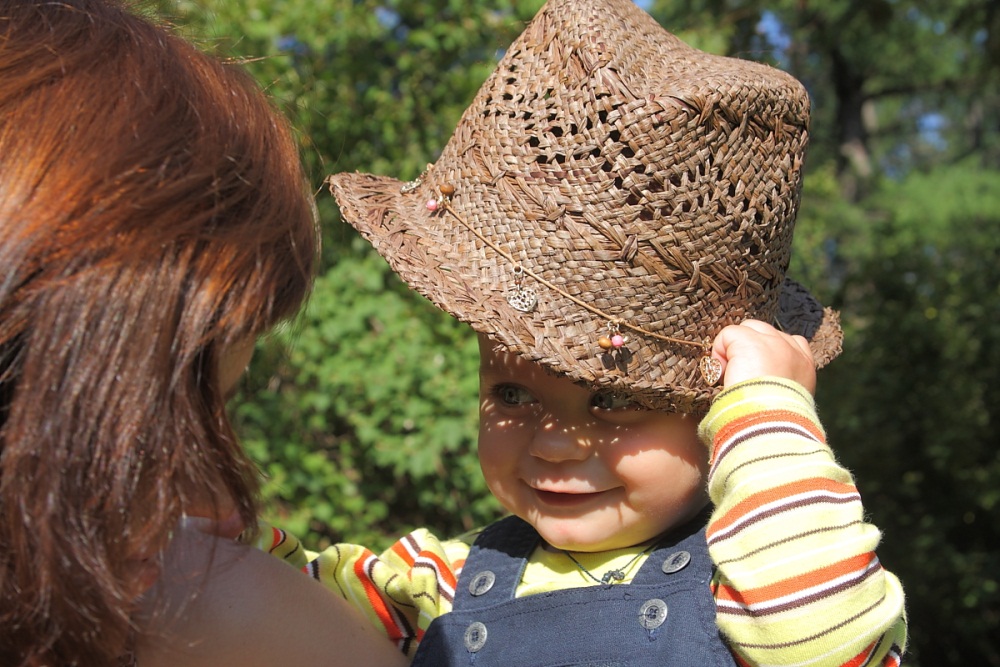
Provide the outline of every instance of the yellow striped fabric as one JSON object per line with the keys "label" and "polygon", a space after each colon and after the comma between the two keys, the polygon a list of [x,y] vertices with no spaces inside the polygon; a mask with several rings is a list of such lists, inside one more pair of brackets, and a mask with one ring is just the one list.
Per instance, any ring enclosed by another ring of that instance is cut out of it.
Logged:
{"label": "yellow striped fabric", "polygon": [[700,427],[701,438],[712,447],[708,489],[715,507],[707,532],[709,551],[718,568],[716,591],[718,625],[745,664],[764,666],[828,666],[898,665],[906,637],[903,593],[898,579],[882,568],[874,551],[881,533],[865,520],[861,499],[850,473],[837,463],[819,424],[811,395],[799,385],[779,378],[761,378],[736,385],[719,395]]}

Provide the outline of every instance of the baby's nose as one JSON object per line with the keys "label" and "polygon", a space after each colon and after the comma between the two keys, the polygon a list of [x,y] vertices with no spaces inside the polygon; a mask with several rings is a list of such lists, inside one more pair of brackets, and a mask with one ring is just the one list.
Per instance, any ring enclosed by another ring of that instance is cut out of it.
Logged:
{"label": "baby's nose", "polygon": [[584,460],[590,456],[592,451],[592,441],[585,425],[575,423],[550,417],[541,421],[533,436],[529,452],[533,456],[549,462],[572,461]]}

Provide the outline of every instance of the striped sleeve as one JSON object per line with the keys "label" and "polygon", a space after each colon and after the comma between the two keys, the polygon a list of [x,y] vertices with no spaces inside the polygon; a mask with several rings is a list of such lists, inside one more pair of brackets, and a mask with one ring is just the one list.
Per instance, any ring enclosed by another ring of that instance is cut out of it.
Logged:
{"label": "striped sleeve", "polygon": [[722,392],[699,427],[702,439],[712,447],[708,489],[715,507],[707,529],[709,551],[718,569],[713,583],[718,623],[740,664],[758,666],[898,667],[907,636],[903,594],[898,579],[882,567],[874,551],[881,533],[864,519],[864,508],[850,473],[838,464],[826,442],[811,395],[799,385],[779,378],[760,378],[735,385]]}
{"label": "striped sleeve", "polygon": [[283,530],[270,525],[260,520],[257,526],[257,530],[250,542],[252,546],[284,561],[295,567],[302,568],[308,561],[310,556],[304,549],[297,538]]}
{"label": "striped sleeve", "polygon": [[469,550],[468,544],[458,540],[441,541],[427,530],[416,530],[401,539],[379,556],[361,545],[337,544],[317,553],[304,551],[296,538],[290,534],[261,523],[256,546],[298,567],[361,610],[368,620],[398,646],[401,652],[412,657],[425,631],[436,617],[451,611],[456,582]]}

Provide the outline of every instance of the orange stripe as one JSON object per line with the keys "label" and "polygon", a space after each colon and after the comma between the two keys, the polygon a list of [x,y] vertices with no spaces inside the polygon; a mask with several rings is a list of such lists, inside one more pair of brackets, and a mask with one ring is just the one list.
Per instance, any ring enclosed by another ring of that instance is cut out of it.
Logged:
{"label": "orange stripe", "polygon": [[419,558],[430,560],[436,565],[437,571],[437,577],[439,585],[442,583],[448,586],[454,591],[457,585],[457,581],[454,573],[451,568],[450,564],[445,561],[435,553],[430,551],[420,551]]}
{"label": "orange stripe", "polygon": [[402,630],[397,623],[392,609],[380,595],[381,589],[371,580],[366,571],[365,562],[375,554],[366,549],[361,556],[355,562],[353,567],[355,575],[362,584],[369,603],[383,627],[387,636],[391,640],[400,639],[405,636]]}
{"label": "orange stripe", "polygon": [[901,658],[897,655],[890,649],[890,653],[884,659],[882,667],[901,667]]}
{"label": "orange stripe", "polygon": [[874,642],[867,647],[858,655],[842,665],[841,667],[859,667],[865,663],[873,650],[877,642]]}
{"label": "orange stripe", "polygon": [[391,551],[398,555],[405,563],[408,567],[412,567],[414,560],[411,551],[403,545],[403,540],[399,540],[392,545]]}
{"label": "orange stripe", "polygon": [[841,494],[857,493],[856,487],[852,484],[845,483],[821,477],[815,477],[801,480],[762,491],[752,495],[738,503],[721,517],[711,522],[707,531],[707,536],[710,540],[717,533],[727,529],[754,511],[768,504],[786,499],[792,496],[817,491],[825,491]]}
{"label": "orange stripe", "polygon": [[790,422],[801,427],[822,442],[826,441],[819,426],[812,420],[796,412],[785,410],[768,410],[770,411],[755,412],[735,419],[724,426],[717,432],[713,445],[712,460],[714,461],[718,452],[718,446],[736,436],[739,432],[761,424],[778,421]]}
{"label": "orange stripe", "polygon": [[866,570],[873,559],[873,555],[870,551],[819,569],[808,572],[758,588],[738,591],[728,585],[720,585],[716,599],[733,601],[746,606],[753,606],[799,593],[804,590],[819,586],[845,575]]}
{"label": "orange stripe", "polygon": [[272,537],[271,544],[268,550],[269,552],[273,552],[274,549],[284,542],[285,538],[284,532],[275,527],[271,526],[272,533]]}

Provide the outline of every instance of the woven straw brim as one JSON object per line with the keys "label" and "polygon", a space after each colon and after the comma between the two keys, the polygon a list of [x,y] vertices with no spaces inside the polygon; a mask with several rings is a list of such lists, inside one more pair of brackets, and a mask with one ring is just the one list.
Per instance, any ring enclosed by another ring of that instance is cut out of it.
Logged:
{"label": "woven straw brim", "polygon": [[[618,391],[653,409],[703,412],[719,389],[707,386],[698,370],[703,341],[710,341],[724,326],[755,317],[809,338],[818,367],[840,353],[841,333],[836,314],[824,308],[799,285],[785,280],[807,135],[809,97],[793,77],[759,64],[701,53],[678,41],[629,0],[550,0],[509,50],[463,116],[438,161],[415,183],[365,174],[338,174],[328,180],[344,217],[366,237],[406,283],[441,308],[515,352],[577,382]],[[622,349],[608,351],[599,345],[616,321],[627,341]]]}
{"label": "woven straw brim", "polygon": [[[328,180],[345,218],[367,239],[406,283],[438,307],[505,346],[509,350],[587,386],[611,388],[650,408],[686,412],[704,412],[719,388],[706,386],[697,367],[703,352],[697,347],[666,343],[626,332],[631,359],[624,367],[608,368],[604,352],[597,343],[607,332],[607,323],[559,294],[536,284],[538,304],[531,314],[513,308],[507,298],[512,282],[512,267],[464,227],[449,220],[447,215],[429,216],[422,198],[399,194],[403,183],[392,178],[361,174],[337,174]],[[840,353],[842,336],[837,312],[823,306],[799,284],[786,278],[778,296],[778,310],[768,320],[787,332],[808,338],[817,367],[822,367]],[[689,336],[692,341],[710,339],[726,325],[761,315],[740,307],[722,312],[717,308],[693,327],[677,322],[668,326],[670,333]],[[610,289],[580,295],[620,316],[635,318],[644,309],[613,286],[619,283],[607,274],[596,279]],[[581,280],[568,275],[561,282],[568,285],[595,279],[591,276]],[[570,261],[559,261],[558,273],[565,273]],[[576,272],[591,272],[582,262]]]}

